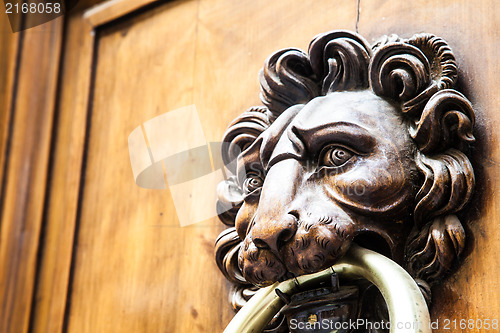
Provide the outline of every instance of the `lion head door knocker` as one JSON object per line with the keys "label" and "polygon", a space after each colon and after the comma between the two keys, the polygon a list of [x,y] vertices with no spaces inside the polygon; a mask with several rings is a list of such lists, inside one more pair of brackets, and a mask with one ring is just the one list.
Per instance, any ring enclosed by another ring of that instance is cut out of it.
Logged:
{"label": "lion head door knocker", "polygon": [[[467,155],[473,141],[474,112],[468,99],[453,88],[457,78],[457,66],[452,51],[443,39],[429,34],[419,34],[407,39],[387,35],[371,47],[359,34],[346,31],[333,31],[316,36],[310,44],[308,54],[296,48],[280,50],[268,57],[260,74],[261,98],[264,105],[250,108],[231,123],[224,136],[223,158],[235,174],[218,186],[220,219],[229,227],[216,240],[216,260],[225,277],[235,284],[231,294],[233,306],[237,309],[247,303],[255,310],[240,310],[238,331],[252,331],[259,326],[266,332],[370,332],[397,331],[397,327],[380,327],[381,323],[401,314],[400,295],[411,289],[409,305],[418,303],[423,317],[428,318],[427,304],[431,301],[430,287],[446,275],[456,263],[465,245],[465,231],[456,215],[468,202],[474,187],[474,173]],[[342,325],[353,320],[362,323],[376,323],[379,327],[355,327]],[[259,307],[251,297],[258,289],[271,286],[255,295],[268,305]],[[425,327],[418,331],[431,331]]]}

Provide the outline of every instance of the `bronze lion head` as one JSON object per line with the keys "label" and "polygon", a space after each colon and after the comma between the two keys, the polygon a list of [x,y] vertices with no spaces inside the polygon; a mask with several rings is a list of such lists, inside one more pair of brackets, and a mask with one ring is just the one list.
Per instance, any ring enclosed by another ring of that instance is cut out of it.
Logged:
{"label": "bronze lion head", "polygon": [[224,136],[223,159],[235,175],[218,186],[220,219],[230,227],[219,236],[216,246],[216,258],[220,269],[229,280],[240,286],[251,284],[261,286],[327,268],[340,259],[353,242],[384,254],[406,269],[424,290],[447,273],[461,253],[465,244],[465,231],[456,215],[468,202],[474,187],[474,173],[467,155],[473,141],[474,113],[470,102],[453,88],[457,78],[457,66],[451,49],[441,38],[428,34],[420,34],[404,40],[392,34],[371,46],[358,34],[345,31],[334,31],[315,36],[306,53],[298,49],[281,49],[269,57],[260,73],[262,106],[250,108],[231,123]]}

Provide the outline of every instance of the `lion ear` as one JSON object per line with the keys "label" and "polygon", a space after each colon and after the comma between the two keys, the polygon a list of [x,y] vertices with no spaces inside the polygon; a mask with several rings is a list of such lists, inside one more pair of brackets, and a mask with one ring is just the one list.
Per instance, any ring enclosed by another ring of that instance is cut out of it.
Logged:
{"label": "lion ear", "polygon": [[392,39],[385,43],[375,44],[375,53],[370,64],[370,86],[377,95],[390,98],[402,103],[403,112],[411,116],[417,116],[431,96],[440,90],[452,88],[457,78],[457,67],[454,55],[446,42],[442,39],[431,34],[418,34],[406,40]]}

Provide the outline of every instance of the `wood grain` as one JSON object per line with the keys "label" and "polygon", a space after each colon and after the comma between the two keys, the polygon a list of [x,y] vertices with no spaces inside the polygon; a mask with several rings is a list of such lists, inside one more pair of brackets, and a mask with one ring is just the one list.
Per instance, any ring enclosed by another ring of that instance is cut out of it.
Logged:
{"label": "wood grain", "polygon": [[[500,319],[500,300],[498,291],[500,270],[498,264],[497,254],[500,250],[499,204],[498,183],[500,153],[498,128],[500,119],[497,109],[500,99],[494,88],[497,84],[500,65],[497,60],[500,51],[498,26],[499,22],[498,10],[495,1],[412,1],[361,1],[360,9],[359,32],[372,39],[387,33],[396,33],[403,37],[409,37],[415,33],[424,31],[434,33],[447,41],[457,56],[461,89],[471,101],[476,110],[477,122],[474,134],[477,138],[476,149],[471,160],[476,174],[476,193],[472,200],[473,204],[466,215],[468,237],[467,252],[464,262],[457,272],[442,284],[434,288],[431,312],[432,320],[439,320],[440,326],[436,332],[450,332],[444,329],[444,320],[469,320]],[[486,331],[477,328],[464,330],[464,332],[477,332]]]}
{"label": "wood grain", "polygon": [[22,53],[19,59],[19,76],[15,87],[11,88],[16,91],[11,122],[9,148],[10,152],[5,175],[5,191],[3,197],[3,209],[1,213],[0,248],[0,302],[2,306],[0,313],[0,332],[27,332],[36,271],[36,261],[42,220],[48,170],[50,147],[61,40],[62,22],[60,18],[23,32]]}
{"label": "wood grain", "polygon": [[[234,117],[253,105],[260,105],[259,94],[258,72],[262,67],[266,58],[273,52],[281,48],[296,47],[306,50],[312,37],[322,32],[334,29],[343,29],[354,30],[356,19],[356,4],[351,1],[317,1],[314,6],[302,1],[285,2],[281,1],[242,1],[212,0],[200,2],[198,28],[195,79],[197,84],[194,94],[194,103],[200,109],[208,111],[200,115],[206,136],[209,141],[221,141],[223,132]],[[215,113],[219,118],[217,122],[211,119]]]}
{"label": "wood grain", "polygon": [[0,189],[2,189],[2,185],[5,181],[3,176],[7,150],[7,144],[10,132],[9,127],[9,123],[11,118],[12,104],[12,100],[14,92],[16,65],[17,61],[18,47],[20,33],[14,34],[11,29],[7,15],[1,11],[0,16],[0,82],[3,82],[0,86]]}

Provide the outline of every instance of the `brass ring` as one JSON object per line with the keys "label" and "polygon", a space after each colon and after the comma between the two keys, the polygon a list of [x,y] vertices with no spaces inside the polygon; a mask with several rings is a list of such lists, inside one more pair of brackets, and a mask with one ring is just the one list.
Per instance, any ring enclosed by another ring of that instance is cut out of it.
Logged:
{"label": "brass ring", "polygon": [[261,332],[267,324],[284,305],[283,301],[273,291],[278,288],[289,296],[298,291],[299,287],[311,287],[322,281],[326,281],[331,275],[332,268],[339,276],[350,277],[363,277],[373,283],[381,292],[388,306],[391,325],[390,333],[431,333],[429,312],[424,298],[413,278],[401,267],[393,261],[378,253],[353,244],[347,253],[339,263],[318,273],[296,277],[280,283],[276,283],[257,292],[249,301],[235,316],[223,333],[242,333]]}

